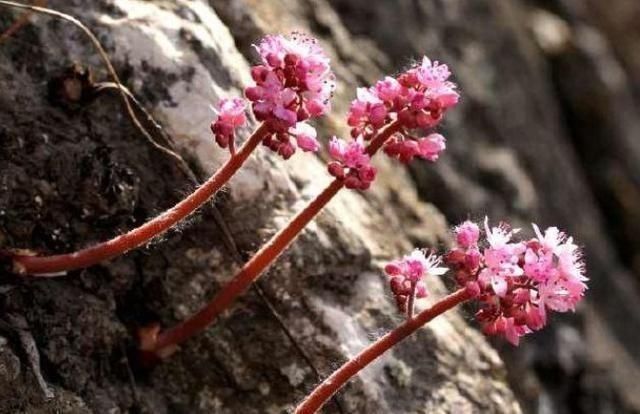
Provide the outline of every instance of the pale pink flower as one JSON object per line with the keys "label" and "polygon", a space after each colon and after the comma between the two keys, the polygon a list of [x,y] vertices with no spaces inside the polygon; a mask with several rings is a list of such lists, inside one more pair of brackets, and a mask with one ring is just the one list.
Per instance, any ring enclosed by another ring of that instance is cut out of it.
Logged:
{"label": "pale pink flower", "polygon": [[318,43],[316,39],[303,33],[297,32],[292,32],[289,36],[277,35],[267,35],[258,44],[254,46],[262,58],[263,64],[275,68],[280,68],[285,66],[287,59],[299,59],[303,61],[309,66],[311,71],[323,71],[328,69],[330,61]]}
{"label": "pale pink flower", "polygon": [[557,275],[557,271],[553,259],[553,252],[543,252],[539,250],[537,252],[530,248],[527,248],[524,257],[524,264],[523,269],[525,274],[530,278],[538,282],[543,283]]}
{"label": "pale pink flower", "polygon": [[518,232],[518,230],[509,230],[504,224],[491,228],[489,227],[488,218],[485,218],[485,233],[489,246],[485,249],[483,254],[485,267],[479,274],[478,279],[481,282],[491,284],[495,294],[501,297],[505,296],[508,286],[508,282],[507,278],[520,276],[525,272],[519,265],[520,254],[525,251],[525,247],[520,243],[509,243],[513,234]]}
{"label": "pale pink flower", "polygon": [[384,103],[383,99],[379,96],[377,90],[374,88],[368,88],[360,87],[356,89],[356,97],[357,95],[356,101],[363,103],[374,105],[380,104]]}
{"label": "pale pink flower", "polygon": [[370,161],[370,157],[366,154],[365,149],[364,143],[359,139],[350,141],[346,146],[345,150],[341,157],[345,165],[350,168],[359,168],[365,165],[368,165]]}
{"label": "pale pink flower", "polygon": [[537,237],[538,242],[545,248],[552,251],[558,247],[562,243],[566,237],[558,228],[554,227],[550,227],[545,230],[544,234],[540,231],[539,227],[534,223],[531,224]]}
{"label": "pale pink flower", "polygon": [[431,101],[436,103],[442,110],[448,109],[458,104],[459,100],[459,95],[454,84],[450,82],[447,82],[431,89],[424,95],[428,98],[432,100]]}
{"label": "pale pink flower", "polygon": [[416,70],[416,76],[419,82],[428,89],[424,95],[431,100],[436,102],[441,108],[446,109],[457,104],[459,99],[459,95],[456,91],[456,85],[448,80],[451,74],[447,65],[441,64],[436,61],[432,62],[425,56],[421,65]]}
{"label": "pale pink flower", "polygon": [[573,238],[568,238],[555,227],[548,228],[543,234],[539,229],[537,225],[533,224],[537,239],[533,240],[525,258],[525,270],[530,277],[540,282],[539,293],[539,303],[552,310],[562,312],[575,309],[575,305],[581,300],[587,288],[586,283],[587,279],[584,275],[584,265],[581,260],[581,253],[579,249],[573,242]]}
{"label": "pale pink flower", "polygon": [[441,134],[433,133],[426,137],[422,138],[418,141],[419,155],[423,158],[433,162],[437,160],[440,154],[446,147],[445,142],[445,138]]}
{"label": "pale pink flower", "polygon": [[426,276],[439,276],[447,272],[448,268],[439,266],[442,261],[441,257],[429,252],[427,256],[423,250],[417,249],[409,254],[398,260],[392,261],[385,266],[385,271],[390,278],[390,287],[395,297],[397,306],[402,313],[406,312],[409,298],[413,295],[418,298],[422,298],[428,295],[423,279]]}
{"label": "pale pink flower", "polygon": [[481,306],[475,316],[487,334],[504,336],[512,344],[517,345],[521,336],[541,328],[547,323],[548,311],[566,312],[572,310],[583,297],[587,287],[580,250],[571,239],[554,227],[547,229],[543,234],[534,223],[533,227],[537,237],[525,242],[511,240],[518,231],[510,229],[504,224],[492,228],[485,218],[484,234],[487,246],[480,253],[477,247],[483,244],[476,236],[475,230],[467,221],[456,228],[458,246],[445,255],[445,261],[453,269],[458,285],[467,289],[471,297],[475,298]]}
{"label": "pale pink flower", "polygon": [[377,92],[374,88],[356,88],[357,99],[352,102],[347,121],[348,125],[353,127],[352,134],[354,137],[362,135],[364,137],[374,133],[377,129],[383,125],[386,119],[388,112],[383,100],[378,97]]}
{"label": "pale pink flower", "polygon": [[448,269],[444,267],[440,267],[441,259],[440,257],[432,253],[426,256],[424,250],[416,249],[413,252],[405,256],[401,261],[403,268],[403,273],[410,281],[415,282],[419,280],[425,275],[429,275],[438,276],[444,274]]}
{"label": "pale pink flower", "polygon": [[370,161],[370,157],[366,153],[364,144],[361,139],[353,140],[347,142],[334,136],[329,143],[329,152],[332,158],[343,163],[347,168],[357,168],[363,165],[367,165]]}
{"label": "pale pink flower", "polygon": [[511,230],[505,223],[501,223],[496,227],[490,228],[489,223],[488,217],[485,217],[484,223],[485,233],[486,238],[488,242],[493,249],[500,249],[508,245],[513,235],[519,232],[519,229]]}
{"label": "pale pink flower", "polygon": [[235,128],[243,126],[246,122],[245,110],[246,108],[246,101],[241,98],[222,98],[219,102],[215,109],[218,115],[218,122],[225,123]]}
{"label": "pale pink flower", "polygon": [[575,310],[575,307],[582,298],[586,289],[586,285],[582,282],[573,281],[566,279],[558,278],[557,280],[541,284],[539,290],[539,303],[554,311],[561,312],[566,312],[571,310]]}
{"label": "pale pink flower", "polygon": [[280,35],[267,35],[260,41],[258,45],[252,45],[258,52],[262,59],[264,65],[277,67],[284,63],[284,59],[286,52],[285,43],[287,43],[286,39]]}
{"label": "pale pink flower", "polygon": [[316,129],[312,126],[303,122],[295,124],[297,125],[288,131],[296,138],[297,146],[304,151],[309,152],[316,152],[319,148],[319,144],[316,138],[317,137],[317,133]]}
{"label": "pale pink flower", "polygon": [[428,57],[424,56],[423,59],[422,64],[414,69],[415,71],[417,80],[424,86],[430,88],[438,86],[447,81],[451,74],[451,73],[447,65],[441,64],[437,61],[432,62]]}
{"label": "pale pink flower", "polygon": [[334,159],[339,161],[343,161],[345,152],[346,152],[347,145],[346,141],[340,138],[333,136],[329,142],[328,147],[329,155]]}

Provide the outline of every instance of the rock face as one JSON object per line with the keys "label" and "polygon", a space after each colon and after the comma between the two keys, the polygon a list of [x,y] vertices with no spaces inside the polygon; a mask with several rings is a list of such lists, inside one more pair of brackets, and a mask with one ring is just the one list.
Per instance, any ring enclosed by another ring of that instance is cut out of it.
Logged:
{"label": "rock face", "polygon": [[[125,353],[135,327],[157,320],[169,325],[197,310],[238,267],[216,220],[220,213],[239,251],[247,255],[328,182],[321,160],[301,156],[286,164],[260,150],[219,199],[186,225],[147,248],[105,264],[55,280],[18,281],[6,276],[5,313],[24,315],[40,349],[45,378],[56,387],[80,398],[77,407],[100,413],[142,410],[148,412],[280,413],[289,410],[317,380],[313,368],[324,374],[398,322],[377,263],[410,248],[413,238],[432,245],[446,237],[446,223],[435,210],[418,202],[408,174],[398,173],[367,199],[356,193],[341,194],[260,284],[314,368],[300,355],[256,294],[251,292],[205,334],[189,342],[176,356],[150,372],[137,371]],[[93,48],[72,25],[39,17],[3,48],[3,160],[3,245],[63,252],[115,235],[172,205],[195,185],[175,161],[152,147],[128,121],[116,92],[106,90],[68,106],[60,102],[59,89],[82,75],[64,69],[75,62],[92,70],[95,81],[107,79]],[[222,163],[225,155],[214,147],[208,128],[212,115],[208,106],[222,95],[237,94],[249,75],[247,61],[237,50],[231,34],[209,5],[199,2],[172,4],[120,1],[85,9],[82,2],[50,4],[78,16],[99,34],[127,84],[161,122],[168,136],[202,178]],[[420,333],[371,368],[341,394],[327,412],[519,411],[497,355],[459,315],[452,314]],[[3,410],[57,410],[55,403],[43,402],[33,409],[33,393],[8,399]],[[10,375],[7,388],[19,391],[22,374]],[[392,187],[397,206],[386,204]],[[420,225],[421,231],[411,234],[406,227]],[[44,62],[37,69],[26,63],[31,61]],[[444,291],[435,281],[434,290]],[[402,215],[413,217],[411,224]]]}
{"label": "rock face", "polygon": [[[75,15],[99,35],[124,83],[163,127],[144,122],[156,140],[179,151],[186,165],[153,147],[128,119],[116,90],[99,82],[111,81],[91,43],[71,24],[40,15],[0,45],[0,246],[52,252],[70,251],[124,232],[177,202],[224,161],[226,155],[215,147],[208,128],[212,115],[209,106],[221,96],[239,95],[248,78],[252,42],[265,33],[301,29],[316,34],[332,56],[340,84],[332,115],[322,122],[322,136],[345,133],[342,118],[357,85],[370,83],[425,53],[452,64],[465,99],[444,125],[450,151],[436,165],[414,164],[409,171],[380,157],[380,174],[374,190],[365,194],[346,191],[339,195],[258,284],[204,334],[188,342],[179,353],[153,370],[138,369],[130,353],[136,328],[150,322],[175,323],[199,308],[251,253],[328,182],[321,159],[299,154],[286,163],[260,149],[215,201],[170,234],[126,256],[56,280],[19,280],[6,272],[1,275],[3,325],[0,346],[0,412],[281,413],[291,409],[319,379],[399,321],[379,268],[382,262],[414,247],[446,245],[448,223],[488,214],[524,225],[531,221],[562,226],[585,245],[592,284],[588,304],[577,315],[556,321],[543,334],[528,338],[517,352],[497,343],[497,353],[459,311],[435,321],[354,379],[324,411],[342,413],[521,412],[515,394],[528,411],[559,412],[637,411],[638,332],[636,240],[638,175],[635,103],[640,84],[639,57],[617,17],[640,12],[634,1],[612,1],[616,6],[602,10],[598,1],[479,1],[245,0],[178,1],[102,0],[92,2],[51,0],[48,6]],[[12,323],[16,316],[24,317],[40,351],[42,374],[56,396],[46,401]],[[8,27],[18,14],[0,7],[0,28]],[[431,280],[435,297],[446,290],[438,280]]]}

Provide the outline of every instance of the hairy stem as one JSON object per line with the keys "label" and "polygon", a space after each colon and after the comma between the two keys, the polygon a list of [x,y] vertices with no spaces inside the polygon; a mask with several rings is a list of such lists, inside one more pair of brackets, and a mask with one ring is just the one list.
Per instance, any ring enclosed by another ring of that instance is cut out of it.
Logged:
{"label": "hairy stem", "polygon": [[[257,280],[252,287],[257,295],[269,311],[271,315],[300,356],[314,373],[318,381],[322,380],[322,376],[309,356],[295,337],[294,334],[281,315],[261,284],[261,280]],[[213,216],[220,230],[227,249],[231,254],[234,260],[238,265],[242,266],[244,262],[234,238],[227,224],[218,208],[214,204],[213,209]],[[344,414],[344,410],[335,395],[332,399],[339,413]]]}
{"label": "hairy stem", "polygon": [[[0,44],[9,38],[24,26],[29,23],[30,18],[34,11],[29,11],[24,13],[7,29],[0,35]],[[47,0],[35,0],[33,6],[40,7],[46,6]]]}
{"label": "hairy stem", "polygon": [[183,342],[187,339],[203,330],[214,321],[217,316],[234,302],[237,297],[241,295],[282,252],[343,186],[343,181],[336,179],[287,225],[278,233],[252,257],[223,289],[201,310],[186,320],[172,328],[160,333],[154,351],[159,354],[168,355],[162,351],[166,348],[175,349],[175,345]]}
{"label": "hairy stem", "polygon": [[170,209],[139,227],[105,242],[71,253],[47,256],[13,256],[13,265],[15,273],[45,276],[57,276],[66,271],[86,267],[117,256],[145,244],[153,238],[163,233],[195,211],[213,196],[235,173],[243,164],[251,153],[262,140],[267,132],[267,128],[263,123],[231,158],[211,177],[186,198]]}
{"label": "hairy stem", "polygon": [[413,318],[408,320],[379,339],[343,365],[314,389],[296,409],[294,414],[310,414],[315,413],[341,388],[353,377],[372,362],[394,346],[412,334],[424,325],[436,317],[471,298],[466,289],[461,289],[439,301],[431,307],[419,313]]}
{"label": "hairy stem", "polygon": [[[152,349],[142,349],[163,357],[170,355],[177,345],[204,330],[242,294],[246,291],[251,284],[271,265],[296,238],[306,226],[326,205],[344,185],[342,180],[336,179],[293,218],[262,247],[221,290],[203,309],[177,325],[159,334]],[[371,156],[380,148],[388,138],[400,129],[401,125],[396,121],[391,124],[370,141],[367,151]]]}

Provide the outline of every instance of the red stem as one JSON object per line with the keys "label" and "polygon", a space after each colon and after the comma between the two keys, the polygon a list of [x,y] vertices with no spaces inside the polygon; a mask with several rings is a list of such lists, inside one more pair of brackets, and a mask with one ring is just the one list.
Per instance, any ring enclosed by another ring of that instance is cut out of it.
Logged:
{"label": "red stem", "polygon": [[[144,349],[144,351],[150,351],[161,357],[166,357],[176,348],[175,346],[202,331],[216,319],[218,315],[230,306],[280,255],[296,238],[297,236],[306,226],[324,207],[343,186],[343,180],[336,179],[292,219],[263,246],[203,309],[177,325],[159,334],[152,349]],[[400,126],[397,121],[391,124],[370,141],[367,151],[371,156],[380,148],[389,137],[399,130]]]}
{"label": "red stem", "polygon": [[408,300],[407,311],[407,315],[408,319],[412,319],[414,314],[415,306],[416,292],[417,286],[417,282],[412,282],[411,288],[411,292]]}
{"label": "red stem", "polygon": [[21,274],[30,274],[38,276],[59,276],[70,270],[87,267],[120,255],[130,250],[138,247],[166,231],[200,207],[216,193],[239,169],[268,132],[266,125],[262,124],[241,147],[236,154],[231,156],[225,164],[209,179],[186,198],[170,209],[139,227],[105,242],[71,253],[46,256],[13,256],[13,262],[14,272]]}
{"label": "red stem", "polygon": [[466,289],[460,289],[439,301],[431,307],[419,313],[413,318],[408,320],[372,344],[342,366],[313,390],[295,410],[295,414],[308,414],[315,413],[341,388],[353,377],[364,368],[384,353],[403,340],[427,323],[436,317],[471,298]]}

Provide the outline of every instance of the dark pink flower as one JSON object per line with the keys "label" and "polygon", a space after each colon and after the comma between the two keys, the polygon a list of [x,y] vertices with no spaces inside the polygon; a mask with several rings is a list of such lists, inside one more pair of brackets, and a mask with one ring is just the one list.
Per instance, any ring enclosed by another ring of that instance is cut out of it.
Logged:
{"label": "dark pink flower", "polygon": [[447,66],[424,57],[422,63],[414,66],[397,77],[387,77],[370,88],[358,88],[356,99],[352,102],[348,116],[348,125],[352,127],[351,133],[352,137],[361,137],[365,140],[371,139],[380,129],[394,121],[400,122],[402,127],[385,145],[385,153],[405,163],[417,156],[432,161],[438,160],[439,155],[445,148],[445,138],[438,134],[431,134],[419,139],[410,132],[414,130],[433,129],[441,120],[445,111],[457,104],[459,99],[455,84],[448,80],[451,74]]}
{"label": "dark pink flower", "polygon": [[468,220],[454,228],[454,232],[456,236],[456,242],[461,248],[468,249],[472,247],[477,245],[479,238],[480,230],[477,224]]}
{"label": "dark pink flower", "polygon": [[376,95],[380,101],[385,102],[391,102],[395,100],[402,92],[402,86],[394,77],[387,76],[384,80],[378,81],[375,86]]}
{"label": "dark pink flower", "polygon": [[400,134],[394,135],[386,144],[384,148],[384,152],[391,157],[406,163],[410,162],[415,157],[419,157],[433,162],[437,160],[441,152],[446,148],[445,139],[442,135],[435,133],[423,138],[405,137]]}
{"label": "dark pink flower", "polygon": [[343,178],[346,188],[364,190],[368,189],[375,178],[376,174],[376,169],[370,163],[370,157],[367,153],[362,139],[358,139],[347,142],[334,136],[329,143],[329,154],[335,160],[328,165],[328,170],[331,175],[342,180]]}
{"label": "dark pink flower", "polygon": [[211,129],[214,135],[216,141],[222,148],[226,148],[230,145],[232,145],[235,138],[235,133],[236,129],[245,125],[246,121],[245,111],[246,107],[246,100],[239,98],[231,98],[229,99],[221,99],[214,108],[217,118],[211,123]]}

